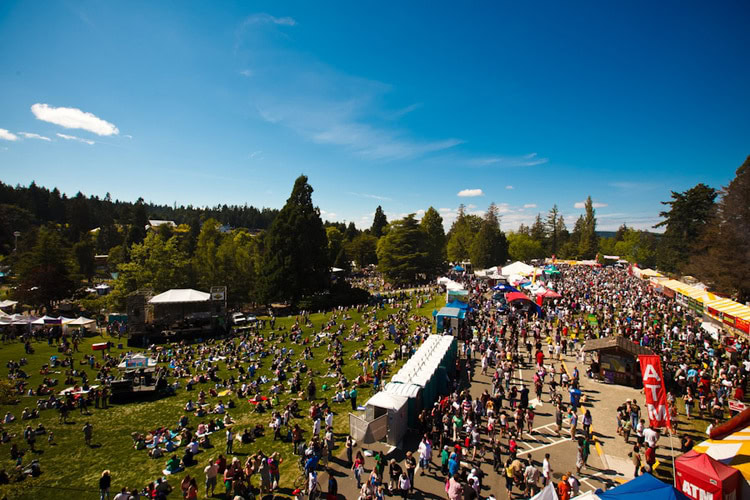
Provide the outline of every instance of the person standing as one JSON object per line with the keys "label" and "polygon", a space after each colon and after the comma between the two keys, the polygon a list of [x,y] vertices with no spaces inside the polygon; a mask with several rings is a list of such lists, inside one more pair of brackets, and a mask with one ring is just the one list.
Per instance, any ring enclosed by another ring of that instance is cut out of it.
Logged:
{"label": "person standing", "polygon": [[234,435],[233,435],[231,427],[227,427],[226,434],[226,454],[228,455],[233,454],[233,443]]}
{"label": "person standing", "polygon": [[453,475],[449,480],[446,489],[448,496],[450,500],[460,500],[463,495],[463,488],[460,482],[459,483],[458,475]]}
{"label": "person standing", "polygon": [[346,449],[347,463],[350,468],[353,463],[353,449],[354,443],[353,439],[351,435],[347,435],[346,442]]}
{"label": "person standing", "polygon": [[328,480],[327,495],[326,493],[327,500],[336,500],[338,493],[338,485],[333,470],[333,469],[328,468]]}
{"label": "person standing", "polygon": [[402,467],[397,463],[395,459],[391,459],[389,463],[389,477],[388,488],[389,492],[392,496],[396,494],[396,491],[399,486],[399,482],[401,475],[403,471]]}
{"label": "person standing", "polygon": [[209,460],[208,465],[204,468],[204,472],[206,479],[205,483],[206,491],[206,496],[209,497],[209,489],[210,491],[210,496],[213,497],[215,489],[217,482],[218,466],[213,460]]}
{"label": "person standing", "polygon": [[426,470],[429,471],[429,467],[431,463],[432,455],[432,446],[430,442],[427,434],[425,434],[419,446],[418,450],[420,457],[419,456],[421,470],[419,475],[423,476]]}
{"label": "person standing", "polygon": [[351,403],[351,407],[352,411],[356,411],[357,407],[357,391],[356,386],[353,386],[349,394],[350,399]]}
{"label": "person standing", "polygon": [[405,472],[402,472],[400,476],[398,484],[400,493],[403,499],[408,498],[409,492],[413,486],[408,476]]}
{"label": "person standing", "polygon": [[407,452],[405,462],[406,473],[408,477],[410,485],[410,491],[414,486],[414,479],[415,471],[417,463],[415,458],[413,457],[412,452]]}
{"label": "person standing", "polygon": [[109,500],[110,498],[111,475],[109,470],[104,470],[101,475],[99,482],[100,500]]}
{"label": "person standing", "polygon": [[91,446],[91,442],[93,434],[93,426],[89,423],[91,422],[86,422],[82,429],[83,432],[86,445]]}
{"label": "person standing", "polygon": [[542,466],[543,486],[546,486],[552,479],[552,471],[549,459],[550,459],[550,454],[546,452],[543,462]]}

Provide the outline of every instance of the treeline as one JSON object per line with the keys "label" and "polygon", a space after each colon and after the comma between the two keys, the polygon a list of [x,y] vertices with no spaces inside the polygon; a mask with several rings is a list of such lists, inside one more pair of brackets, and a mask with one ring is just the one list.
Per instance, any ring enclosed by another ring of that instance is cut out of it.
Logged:
{"label": "treeline", "polygon": [[140,243],[145,236],[145,227],[150,219],[170,220],[178,224],[197,225],[208,219],[214,219],[229,227],[259,230],[268,228],[278,213],[277,209],[264,208],[260,209],[252,206],[222,205],[212,207],[176,206],[160,205],[146,202],[141,198],[134,203],[112,199],[108,192],[102,199],[95,195],[87,197],[80,192],[70,199],[56,188],[51,190],[38,186],[33,181],[28,187],[8,185],[0,182],[0,255],[9,255],[14,248],[15,242],[14,232],[20,232],[22,237],[32,228],[48,224],[59,225],[63,230],[63,236],[71,245],[79,242],[94,228],[103,229],[95,241],[97,253],[106,254],[110,248],[124,242],[128,244]]}

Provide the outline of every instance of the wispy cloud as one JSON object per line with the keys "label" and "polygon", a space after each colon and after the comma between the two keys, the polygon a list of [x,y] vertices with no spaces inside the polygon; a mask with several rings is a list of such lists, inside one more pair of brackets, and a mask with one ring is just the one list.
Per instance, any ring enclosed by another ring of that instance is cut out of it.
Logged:
{"label": "wispy cloud", "polygon": [[262,159],[261,154],[262,156],[262,152],[260,149],[249,154],[248,157],[249,159],[253,159],[258,160]]}
{"label": "wispy cloud", "polygon": [[253,73],[252,71],[248,69],[244,69],[239,72],[239,74],[245,77],[250,77],[254,74]]}
{"label": "wispy cloud", "polygon": [[34,133],[23,132],[19,132],[20,135],[27,139],[36,139],[50,142],[52,140],[48,137],[44,136]]}
{"label": "wispy cloud", "polygon": [[489,156],[469,159],[467,163],[472,166],[483,167],[490,166],[507,168],[518,167],[530,167],[544,164],[548,162],[548,158],[539,157],[537,153],[530,153],[530,154],[519,156]]}
{"label": "wispy cloud", "polygon": [[[595,208],[603,208],[608,206],[608,204],[606,203],[596,202],[592,202],[592,207]],[[585,208],[585,201],[581,201],[574,204],[574,208],[581,209]]]}
{"label": "wispy cloud", "polygon": [[16,141],[19,137],[6,129],[0,129],[0,139],[10,141]]}
{"label": "wispy cloud", "polygon": [[394,120],[398,119],[422,107],[424,105],[421,103],[415,103],[410,105],[403,108],[397,110],[386,115],[388,118]]}
{"label": "wispy cloud", "polygon": [[364,193],[349,192],[348,194],[365,198],[373,199],[383,201],[393,201],[392,198],[376,195]]}
{"label": "wispy cloud", "polygon": [[63,139],[68,140],[76,141],[88,144],[89,145],[94,145],[95,141],[90,140],[82,138],[75,136],[59,133],[56,133],[56,137],[57,136]]}
{"label": "wispy cloud", "polygon": [[329,219],[334,219],[338,216],[336,215],[338,214],[331,212],[321,209],[320,212],[321,215]]}
{"label": "wispy cloud", "polygon": [[129,134],[126,134],[122,136],[124,137],[131,140],[133,139],[133,136]]}
{"label": "wispy cloud", "polygon": [[514,188],[514,186],[510,185],[506,185],[505,188],[507,190],[513,190]]}
{"label": "wispy cloud", "polygon": [[475,197],[484,196],[483,190],[481,189],[463,189],[457,193],[457,196],[462,197]]}
{"label": "wispy cloud", "polygon": [[115,125],[92,114],[76,108],[54,107],[41,103],[36,103],[31,106],[31,110],[37,119],[71,129],[80,129],[88,131],[101,136],[119,135],[119,130]]}
{"label": "wispy cloud", "polygon": [[297,24],[296,20],[291,17],[276,17],[266,13],[260,13],[249,16],[245,19],[242,26],[248,26],[256,24],[273,24],[283,26],[294,26]]}
{"label": "wispy cloud", "polygon": [[523,208],[527,209],[530,208],[537,208],[537,204],[530,203],[532,204],[525,204],[524,203]]}

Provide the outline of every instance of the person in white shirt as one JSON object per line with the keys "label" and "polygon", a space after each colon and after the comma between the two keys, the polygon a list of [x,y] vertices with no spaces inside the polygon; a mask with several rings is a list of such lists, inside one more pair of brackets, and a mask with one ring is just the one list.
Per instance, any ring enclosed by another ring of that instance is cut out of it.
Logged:
{"label": "person in white shirt", "polygon": [[313,436],[317,438],[319,436],[321,428],[321,423],[320,418],[316,418],[313,423]]}
{"label": "person in white shirt", "polygon": [[529,457],[529,461],[527,466],[524,471],[525,489],[524,496],[530,496],[536,493],[537,487],[538,487],[537,483],[539,475],[539,471],[533,464],[531,457]]}
{"label": "person in white shirt", "polygon": [[218,467],[213,461],[209,461],[207,466],[203,469],[206,477],[205,486],[206,484],[206,497],[209,497],[209,488],[210,490],[210,497],[214,497],[214,492],[217,481]]}
{"label": "person in white shirt", "polygon": [[432,454],[432,446],[427,435],[425,435],[420,443],[418,450],[420,457],[420,469],[421,467],[420,475],[424,476],[424,471],[429,469],[429,466],[431,462]]}
{"label": "person in white shirt", "polygon": [[659,431],[650,427],[643,429],[643,438],[646,444],[651,448],[655,448],[660,436]]}
{"label": "person in white shirt", "polygon": [[328,410],[325,419],[325,423],[326,427],[333,427],[333,415],[332,411]]}
{"label": "person in white shirt", "polygon": [[543,481],[543,485],[546,486],[548,482],[552,479],[552,471],[551,466],[549,460],[551,454],[547,453],[543,461],[542,468]]}
{"label": "person in white shirt", "polygon": [[113,500],[130,500],[131,496],[127,491],[126,488],[122,487],[121,492],[116,495]]}

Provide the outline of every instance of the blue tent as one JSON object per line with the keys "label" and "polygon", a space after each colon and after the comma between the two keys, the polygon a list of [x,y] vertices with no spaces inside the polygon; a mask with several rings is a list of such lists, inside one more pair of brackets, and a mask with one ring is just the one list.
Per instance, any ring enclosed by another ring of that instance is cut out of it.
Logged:
{"label": "blue tent", "polygon": [[456,265],[453,269],[455,270],[453,271],[459,271],[457,272],[465,271],[465,270],[462,266],[458,265]]}
{"label": "blue tent", "polygon": [[689,498],[671,485],[658,480],[648,473],[645,473],[618,487],[605,491],[597,490],[596,495],[602,500],[642,500],[642,498],[647,497],[651,500],[688,500]]}
{"label": "blue tent", "polygon": [[507,284],[496,284],[492,289],[492,290],[505,292],[519,292],[519,290],[512,286]]}
{"label": "blue tent", "polygon": [[464,311],[471,311],[472,309],[468,304],[459,300],[454,300],[448,303],[447,303],[445,307],[452,308],[456,308],[460,309]]}

